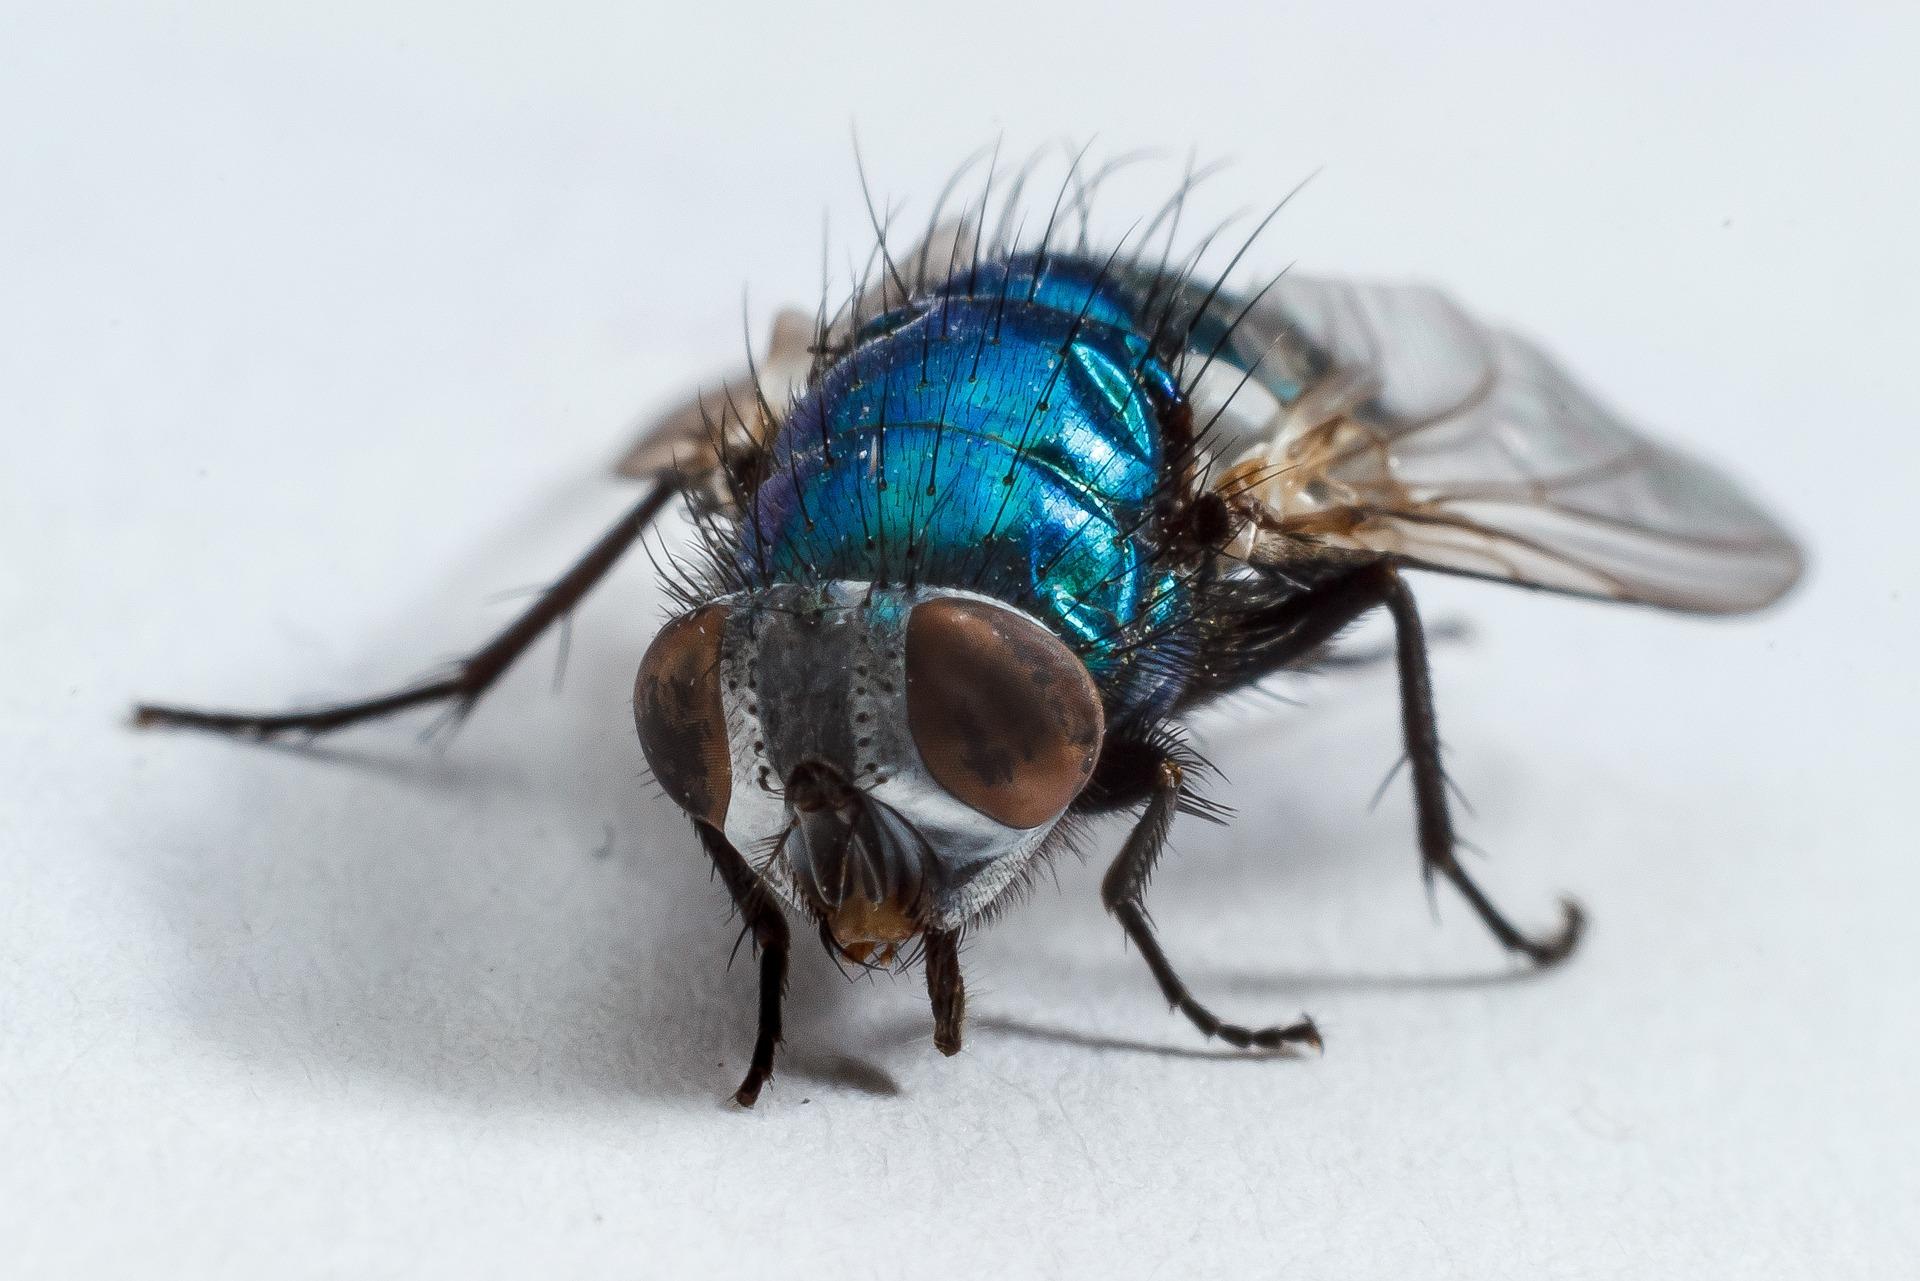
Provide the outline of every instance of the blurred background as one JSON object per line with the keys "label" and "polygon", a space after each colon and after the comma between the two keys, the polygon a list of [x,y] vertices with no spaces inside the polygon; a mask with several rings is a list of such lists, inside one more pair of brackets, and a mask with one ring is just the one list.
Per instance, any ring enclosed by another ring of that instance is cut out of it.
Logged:
{"label": "blurred background", "polygon": [[[20,1276],[914,1274],[1895,1277],[1915,1265],[1916,869],[1906,799],[1915,765],[1915,385],[1920,21],[1908,5],[961,5],[12,3],[0,28],[0,1151],[0,1222]],[[1246,1022],[1313,1013],[1329,1040],[1325,1059],[1249,1059],[1206,1046],[1165,1005],[1096,899],[1107,844],[969,946],[972,1040],[956,1060],[933,1053],[919,976],[849,982],[801,947],[781,1076],[751,1115],[723,1106],[751,1042],[752,967],[726,964],[735,928],[681,817],[644,781],[627,705],[634,667],[666,604],[637,556],[577,614],[563,683],[548,641],[438,750],[399,720],[297,752],[127,730],[134,697],[263,706],[383,689],[475,644],[622,510],[630,491],[607,471],[637,422],[736,360],[781,304],[818,302],[824,222],[837,291],[870,244],[851,143],[855,128],[875,198],[911,225],[959,163],[985,144],[1161,153],[1104,188],[1094,227],[1111,237],[1160,203],[1189,152],[1232,163],[1193,197],[1190,226],[1270,203],[1312,173],[1248,266],[1429,280],[1540,340],[1627,414],[1724,465],[1806,537],[1814,570],[1799,594],[1765,617],[1717,625],[1455,582],[1418,584],[1428,615],[1469,619],[1473,636],[1436,654],[1439,713],[1492,896],[1533,925],[1573,891],[1595,918],[1586,952],[1557,974],[1518,978],[1456,899],[1424,900],[1402,788],[1367,806],[1399,748],[1388,674],[1314,678],[1201,727],[1239,816],[1225,829],[1183,824],[1150,901],[1169,949],[1201,996]]]}

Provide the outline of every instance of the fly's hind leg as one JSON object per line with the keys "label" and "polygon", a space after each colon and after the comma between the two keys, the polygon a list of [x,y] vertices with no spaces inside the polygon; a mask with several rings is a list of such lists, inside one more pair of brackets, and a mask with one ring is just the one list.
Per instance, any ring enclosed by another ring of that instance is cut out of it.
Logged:
{"label": "fly's hind leg", "polygon": [[[1397,653],[1392,642],[1361,647],[1339,649],[1316,656],[1308,666],[1308,670],[1319,672],[1356,672],[1367,671],[1394,662]],[[1473,639],[1473,629],[1465,620],[1458,618],[1440,618],[1424,628],[1428,646],[1446,643],[1467,643]]]}
{"label": "fly's hind leg", "polygon": [[1583,910],[1572,900],[1562,900],[1563,920],[1558,929],[1543,937],[1530,936],[1511,924],[1468,874],[1457,858],[1458,841],[1452,825],[1432,694],[1426,639],[1412,595],[1393,562],[1382,559],[1359,563],[1247,620],[1248,627],[1273,639],[1266,651],[1267,670],[1276,670],[1315,653],[1362,615],[1374,608],[1386,608],[1394,624],[1393,658],[1400,681],[1403,736],[1412,782],[1423,873],[1430,885],[1436,873],[1456,888],[1503,947],[1543,967],[1565,959],[1577,945],[1585,923]]}
{"label": "fly's hind leg", "polygon": [[1395,659],[1400,681],[1403,731],[1415,798],[1416,819],[1424,873],[1430,886],[1435,873],[1445,878],[1462,895],[1501,945],[1544,968],[1567,958],[1577,945],[1585,924],[1584,911],[1572,899],[1562,899],[1563,922],[1552,934],[1536,939],[1512,925],[1465,871],[1458,859],[1458,841],[1452,825],[1433,700],[1426,642],[1415,602],[1403,579],[1391,566],[1382,564],[1370,572],[1378,579],[1381,602],[1394,620]]}
{"label": "fly's hind leg", "polygon": [[663,479],[525,611],[485,646],[460,662],[448,676],[366,699],[276,713],[225,712],[152,704],[138,704],[133,715],[136,726],[190,728],[263,739],[285,733],[320,734],[422,705],[449,703],[463,716],[523,652],[555,621],[570,612],[629,548],[678,491],[677,483]]}
{"label": "fly's hind leg", "polygon": [[1089,789],[1098,808],[1120,808],[1145,798],[1145,808],[1102,882],[1102,900],[1141,954],[1170,1005],[1184,1015],[1204,1035],[1240,1048],[1277,1049],[1294,1043],[1321,1048],[1320,1034],[1311,1019],[1304,1016],[1292,1024],[1253,1029],[1224,1021],[1196,999],[1178,975],[1159,943],[1143,903],[1144,889],[1167,842],[1173,818],[1182,810],[1204,813],[1188,788],[1189,763],[1175,741],[1121,741],[1108,743]]}

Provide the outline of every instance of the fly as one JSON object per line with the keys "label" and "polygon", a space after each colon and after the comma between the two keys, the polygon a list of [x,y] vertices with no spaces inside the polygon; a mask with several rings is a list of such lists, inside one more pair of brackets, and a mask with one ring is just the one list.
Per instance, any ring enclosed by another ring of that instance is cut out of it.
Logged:
{"label": "fly", "polygon": [[1505,949],[1545,967],[1575,950],[1585,918],[1569,899],[1551,930],[1523,931],[1485,896],[1458,860],[1412,571],[1434,571],[1689,612],[1734,615],[1773,603],[1800,576],[1801,554],[1780,526],[1712,468],[1651,439],[1604,407],[1530,342],[1479,323],[1435,289],[1283,275],[1248,293],[1167,253],[1190,181],[1142,230],[1105,255],[1059,242],[1062,210],[1085,205],[1072,170],[1037,242],[1009,235],[1021,181],[991,221],[992,186],[897,260],[880,237],[874,265],[837,312],[781,312],[766,352],[743,373],[651,425],[619,468],[649,486],[634,507],[505,630],[443,677],[365,700],[266,715],[141,705],[136,722],[250,736],[315,735],[422,705],[465,714],[544,630],[571,610],[672,502],[686,502],[700,534],[697,565],[668,574],[679,608],[641,659],[633,703],[642,753],[723,881],[758,955],[760,998],[753,1058],[735,1100],[750,1107],[772,1075],[794,916],[813,927],[831,954],[867,967],[923,961],[938,1049],[958,1052],[965,1018],[959,946],[1100,815],[1134,817],[1100,892],[1167,999],[1205,1035],[1239,1047],[1319,1046],[1310,1018],[1256,1029],[1221,1020],[1183,984],[1148,920],[1143,893],[1176,818],[1225,819],[1181,726],[1196,710],[1280,672],[1312,665],[1347,626],[1376,610],[1389,616],[1423,873],[1451,884]]}

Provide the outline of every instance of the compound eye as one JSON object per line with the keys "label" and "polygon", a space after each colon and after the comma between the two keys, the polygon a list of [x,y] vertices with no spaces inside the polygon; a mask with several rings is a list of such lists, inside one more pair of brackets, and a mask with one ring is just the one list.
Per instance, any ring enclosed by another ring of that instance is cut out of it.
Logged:
{"label": "compound eye", "polygon": [[952,796],[1010,828],[1032,828],[1058,817],[1085,785],[1098,758],[1104,723],[1100,695],[1084,664],[1058,637],[1022,615],[977,600],[942,599],[915,606],[908,620],[905,661],[908,721],[913,740],[928,771]]}
{"label": "compound eye", "polygon": [[646,762],[665,791],[685,812],[718,828],[723,827],[730,799],[732,771],[726,720],[720,694],[720,653],[728,608],[714,604],[672,620],[660,632],[644,655],[635,684],[634,712]]}

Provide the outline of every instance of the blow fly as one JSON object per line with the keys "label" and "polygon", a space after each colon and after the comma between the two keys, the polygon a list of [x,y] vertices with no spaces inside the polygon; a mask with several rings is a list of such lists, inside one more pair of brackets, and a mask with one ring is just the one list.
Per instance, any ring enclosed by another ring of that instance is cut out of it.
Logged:
{"label": "blow fly", "polygon": [[1183,984],[1149,921],[1143,893],[1177,818],[1224,819],[1182,725],[1197,708],[1323,658],[1343,629],[1376,609],[1388,617],[1423,874],[1451,884],[1505,949],[1543,967],[1572,953],[1584,921],[1571,899],[1550,931],[1522,931],[1482,893],[1459,860],[1411,571],[1433,571],[1689,612],[1730,615],[1768,605],[1795,583],[1802,558],[1778,524],[1714,470],[1626,424],[1527,340],[1483,326],[1434,289],[1281,275],[1255,290],[1198,270],[1201,252],[1172,253],[1188,183],[1117,250],[1098,254],[1063,231],[1086,193],[1071,171],[1038,238],[1009,233],[1019,182],[988,217],[994,184],[896,256],[877,216],[874,261],[838,309],[781,313],[758,361],[652,424],[620,465],[646,495],[516,621],[444,676],[369,699],[269,715],[141,706],[136,721],[257,737],[319,734],[424,704],[465,714],[547,627],[573,607],[676,499],[691,510],[700,552],[668,570],[679,608],[641,659],[632,703],[641,747],[656,780],[686,816],[751,936],[760,967],[757,1039],[736,1101],[751,1106],[773,1072],[794,917],[813,927],[831,956],[867,967],[923,962],[938,1050],[959,1051],[965,1010],[959,946],[1102,814],[1133,816],[1100,893],[1169,1002],[1203,1034],[1244,1049],[1320,1044],[1311,1019],[1255,1029],[1222,1021]]}

